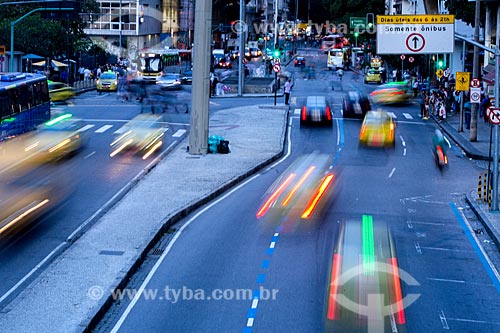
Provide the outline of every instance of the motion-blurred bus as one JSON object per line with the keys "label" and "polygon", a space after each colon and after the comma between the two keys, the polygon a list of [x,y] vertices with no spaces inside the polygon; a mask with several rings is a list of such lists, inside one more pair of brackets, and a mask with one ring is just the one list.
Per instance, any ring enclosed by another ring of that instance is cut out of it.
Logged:
{"label": "motion-blurred bus", "polygon": [[331,49],[341,49],[344,47],[345,39],[343,35],[341,34],[332,34],[326,36],[322,38],[321,43],[321,52],[322,50],[325,54],[326,53]]}
{"label": "motion-blurred bus", "polygon": [[0,142],[6,140],[19,134],[27,132],[34,129],[38,125],[46,121],[50,120],[50,99],[48,85],[46,76],[39,74],[17,73],[0,73]]}

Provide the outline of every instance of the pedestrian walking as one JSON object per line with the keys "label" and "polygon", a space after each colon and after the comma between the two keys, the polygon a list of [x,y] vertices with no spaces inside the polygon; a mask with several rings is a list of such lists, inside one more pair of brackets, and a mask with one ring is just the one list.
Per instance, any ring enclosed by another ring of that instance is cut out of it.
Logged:
{"label": "pedestrian walking", "polygon": [[289,105],[289,101],[291,89],[292,88],[291,79],[289,78],[286,82],[284,86],[285,104],[285,105]]}

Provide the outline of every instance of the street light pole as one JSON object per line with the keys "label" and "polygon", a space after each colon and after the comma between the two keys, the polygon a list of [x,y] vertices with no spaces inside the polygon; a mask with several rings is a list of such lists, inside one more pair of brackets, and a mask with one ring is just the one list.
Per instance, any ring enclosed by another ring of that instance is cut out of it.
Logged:
{"label": "street light pole", "polygon": [[119,17],[120,15],[119,24],[119,51],[118,62],[120,62],[120,59],[122,55],[122,0],[120,0]]}
{"label": "street light pole", "polygon": [[42,11],[72,11],[75,9],[73,8],[38,8],[33,10],[22,16],[16,20],[10,22],[11,28],[11,46],[9,66],[9,71],[13,73],[14,55],[14,28],[16,24],[33,13],[35,12]]}
{"label": "street light pole", "polygon": [[[493,125],[493,138],[494,142],[493,165],[492,192],[492,202],[491,211],[499,211],[498,202],[498,188],[499,146],[499,134],[498,125]],[[498,52],[495,55],[495,82],[494,84],[495,108],[498,108],[500,105],[499,90],[500,84],[499,82],[500,78],[500,72],[499,74],[500,67],[499,65],[500,57]],[[500,4],[497,7],[497,15],[496,38],[496,47],[498,51],[500,41]]]}

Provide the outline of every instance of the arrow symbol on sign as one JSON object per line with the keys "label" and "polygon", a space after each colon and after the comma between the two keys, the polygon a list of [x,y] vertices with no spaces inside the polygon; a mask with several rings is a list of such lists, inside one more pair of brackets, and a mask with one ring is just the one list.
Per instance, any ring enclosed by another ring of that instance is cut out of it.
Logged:
{"label": "arrow symbol on sign", "polygon": [[419,38],[415,36],[415,37],[412,38],[412,40],[414,43],[414,49],[417,49],[417,45],[419,40]]}

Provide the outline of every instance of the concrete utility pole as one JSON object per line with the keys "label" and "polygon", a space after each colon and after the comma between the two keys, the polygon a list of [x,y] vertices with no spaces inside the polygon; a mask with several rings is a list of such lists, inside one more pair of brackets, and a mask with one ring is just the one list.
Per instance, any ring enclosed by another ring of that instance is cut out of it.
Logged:
{"label": "concrete utility pole", "polygon": [[[471,112],[470,135],[470,142],[477,142],[477,123],[478,111],[479,103],[471,103]],[[480,14],[480,0],[476,0],[475,5],[475,19],[474,36],[474,40],[477,44],[479,41],[479,36]],[[472,78],[479,78],[479,48],[476,46],[474,46],[473,67],[473,71]]]}
{"label": "concrete utility pole", "polygon": [[275,0],[274,5],[275,9],[274,20],[275,29],[274,38],[274,47],[277,48],[278,46],[278,38],[279,34],[278,21],[278,0]]}
{"label": "concrete utility pole", "polygon": [[[499,134],[498,125],[493,125],[493,143],[494,148],[493,157],[493,167],[492,190],[492,200],[491,211],[499,211],[498,202],[498,174],[499,162],[498,164],[499,156]],[[499,95],[500,79],[500,65],[499,67],[500,57],[498,51],[499,50],[500,36],[500,5],[497,5],[497,11],[496,34],[496,41],[495,45],[498,52],[495,54],[495,82],[494,86],[495,106],[497,109],[500,105],[500,99]]]}
{"label": "concrete utility pole", "polygon": [[195,155],[206,154],[208,150],[209,104],[210,74],[210,54],[212,35],[211,37],[212,11],[212,1],[196,1],[195,6],[195,22],[194,47],[196,51],[193,56],[193,75],[191,103],[192,107],[190,122],[191,126],[189,140],[189,153]]}
{"label": "concrete utility pole", "polygon": [[[244,83],[245,73],[243,59],[245,59],[245,42],[246,32],[245,15],[245,1],[240,1],[240,22],[239,27],[237,32],[239,36],[239,47],[238,70],[238,96],[242,96],[244,92]],[[267,8],[266,13],[267,15]]]}

